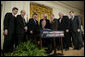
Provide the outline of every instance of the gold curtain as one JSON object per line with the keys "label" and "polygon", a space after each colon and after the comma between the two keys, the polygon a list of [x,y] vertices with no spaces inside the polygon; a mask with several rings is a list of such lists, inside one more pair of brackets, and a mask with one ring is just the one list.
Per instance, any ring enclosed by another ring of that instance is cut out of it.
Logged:
{"label": "gold curtain", "polygon": [[32,15],[34,12],[38,14],[38,18],[37,19],[39,23],[41,18],[42,19],[44,14],[47,14],[49,16],[47,17],[50,21],[50,16],[52,13],[52,8],[50,8],[46,6],[34,3],[30,3],[30,18],[32,18]]}

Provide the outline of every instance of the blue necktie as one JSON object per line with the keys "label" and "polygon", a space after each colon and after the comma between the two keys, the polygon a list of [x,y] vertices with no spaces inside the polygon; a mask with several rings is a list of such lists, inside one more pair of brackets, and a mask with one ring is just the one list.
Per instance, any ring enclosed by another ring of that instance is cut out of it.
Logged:
{"label": "blue necktie", "polygon": [[36,25],[36,20],[34,20],[34,21]]}
{"label": "blue necktie", "polygon": [[74,19],[75,18],[72,18],[72,22]]}

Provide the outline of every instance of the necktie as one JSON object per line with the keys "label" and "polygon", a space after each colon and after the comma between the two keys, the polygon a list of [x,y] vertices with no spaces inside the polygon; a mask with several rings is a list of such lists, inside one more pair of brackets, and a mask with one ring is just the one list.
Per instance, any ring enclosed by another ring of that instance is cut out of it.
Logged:
{"label": "necktie", "polygon": [[74,19],[75,18],[72,18],[72,23]]}
{"label": "necktie", "polygon": [[60,22],[61,24],[61,19],[59,20]]}
{"label": "necktie", "polygon": [[23,19],[24,27],[25,25],[25,19]]}
{"label": "necktie", "polygon": [[36,20],[34,20],[34,21],[36,25]]}

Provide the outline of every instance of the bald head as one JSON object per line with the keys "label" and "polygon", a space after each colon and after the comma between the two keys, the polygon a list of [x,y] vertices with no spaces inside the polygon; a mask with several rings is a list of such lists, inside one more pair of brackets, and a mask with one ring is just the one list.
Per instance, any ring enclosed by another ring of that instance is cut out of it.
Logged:
{"label": "bald head", "polygon": [[60,12],[58,13],[59,17],[60,18],[61,18],[65,15],[64,14]]}
{"label": "bald head", "polygon": [[44,14],[44,19],[47,19],[47,14]]}
{"label": "bald head", "polygon": [[20,12],[22,16],[25,16],[26,13],[25,10],[21,10],[21,12]]}

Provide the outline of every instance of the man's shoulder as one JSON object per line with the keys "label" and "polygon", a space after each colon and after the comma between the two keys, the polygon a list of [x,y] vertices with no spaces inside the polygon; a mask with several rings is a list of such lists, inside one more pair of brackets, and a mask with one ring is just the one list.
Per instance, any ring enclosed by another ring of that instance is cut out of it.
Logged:
{"label": "man's shoulder", "polygon": [[50,20],[48,19],[45,20],[48,22],[50,22]]}
{"label": "man's shoulder", "polygon": [[20,16],[22,15],[18,15],[16,16]]}
{"label": "man's shoulder", "polygon": [[63,18],[68,19],[69,17],[65,15],[64,17],[63,15]]}
{"label": "man's shoulder", "polygon": [[29,18],[29,21],[33,21],[33,18]]}
{"label": "man's shoulder", "polygon": [[49,19],[45,19],[48,20],[49,22]]}
{"label": "man's shoulder", "polygon": [[22,20],[22,19],[21,15],[17,15],[16,19],[18,20]]}
{"label": "man's shoulder", "polygon": [[21,15],[17,15],[17,17],[21,17]]}
{"label": "man's shoulder", "polygon": [[41,22],[43,19],[40,19]]}
{"label": "man's shoulder", "polygon": [[80,17],[76,15],[74,18],[75,20],[79,20],[80,18]]}
{"label": "man's shoulder", "polygon": [[6,15],[12,15],[12,13],[11,12],[7,12]]}
{"label": "man's shoulder", "polygon": [[29,20],[33,20],[33,18],[29,18]]}
{"label": "man's shoulder", "polygon": [[55,18],[53,19],[57,21],[59,19]]}
{"label": "man's shoulder", "polygon": [[77,16],[76,14],[75,18],[79,18],[78,14]]}
{"label": "man's shoulder", "polygon": [[56,19],[59,21],[60,19],[61,18]]}
{"label": "man's shoulder", "polygon": [[69,21],[73,20],[71,19],[73,18],[69,18]]}

